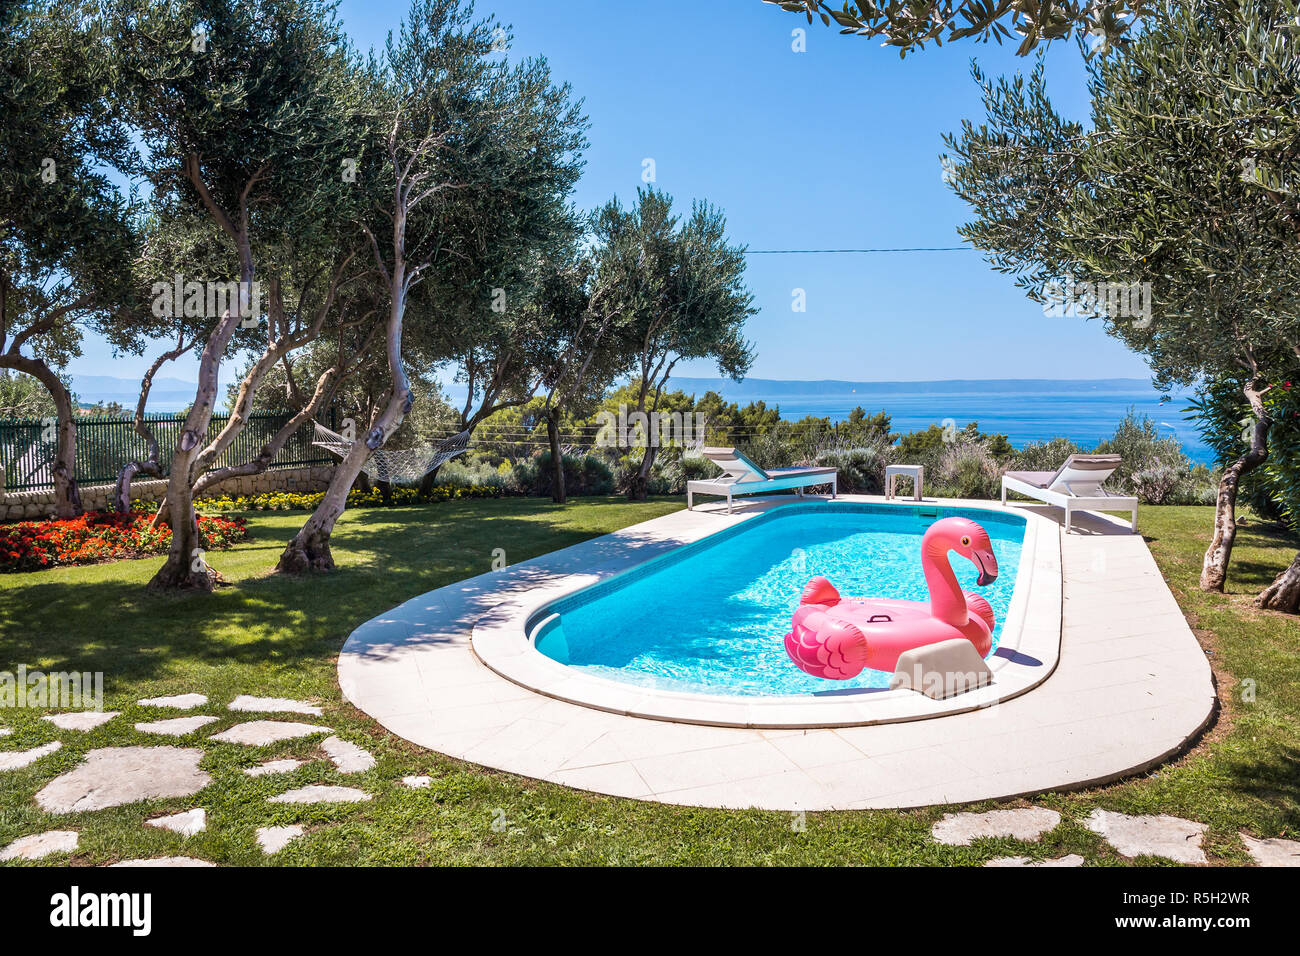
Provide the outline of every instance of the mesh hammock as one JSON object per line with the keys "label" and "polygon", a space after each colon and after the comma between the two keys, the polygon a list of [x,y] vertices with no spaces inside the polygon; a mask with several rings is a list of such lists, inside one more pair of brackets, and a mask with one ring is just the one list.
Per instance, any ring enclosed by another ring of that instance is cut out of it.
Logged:
{"label": "mesh hammock", "polygon": [[[416,448],[396,450],[380,449],[373,451],[362,466],[362,470],[375,481],[403,484],[414,484],[449,461],[467,450],[470,433],[466,430],[435,444],[427,444]],[[316,422],[314,446],[322,448],[342,459],[355,443]]]}

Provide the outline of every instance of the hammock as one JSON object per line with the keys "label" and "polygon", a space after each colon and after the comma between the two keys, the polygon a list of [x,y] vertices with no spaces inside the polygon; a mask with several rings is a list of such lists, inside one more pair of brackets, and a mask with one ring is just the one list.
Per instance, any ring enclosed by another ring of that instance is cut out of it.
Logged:
{"label": "hammock", "polygon": [[[375,481],[403,484],[414,484],[449,461],[467,450],[470,433],[466,430],[435,444],[427,444],[417,448],[396,450],[380,449],[373,451],[362,466],[362,470]],[[324,449],[342,459],[355,443],[316,422],[315,427],[316,438],[313,445]]]}

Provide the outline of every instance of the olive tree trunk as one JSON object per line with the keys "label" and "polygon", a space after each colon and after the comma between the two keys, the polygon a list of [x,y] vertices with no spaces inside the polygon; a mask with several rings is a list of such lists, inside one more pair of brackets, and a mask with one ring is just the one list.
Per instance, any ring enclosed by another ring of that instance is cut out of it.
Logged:
{"label": "olive tree trunk", "polygon": [[76,440],[77,436],[76,415],[71,393],[58,376],[44,361],[11,352],[0,355],[0,367],[13,369],[33,376],[45,387],[54,402],[56,410],[55,457],[52,470],[55,514],[57,518],[71,518],[82,514],[83,508],[75,475]]}
{"label": "olive tree trunk", "polygon": [[1226,468],[1219,484],[1216,500],[1213,536],[1204,557],[1200,585],[1203,590],[1223,592],[1237,529],[1235,510],[1241,478],[1264,463],[1268,455],[1267,443],[1270,420],[1263,404],[1261,384],[1257,379],[1244,386],[1243,390],[1255,414],[1255,422],[1251,430],[1250,450]]}
{"label": "olive tree trunk", "polygon": [[[241,319],[240,315],[227,310],[206,343],[201,356],[195,402],[187,415],[172,458],[165,501],[172,537],[167,560],[150,582],[149,587],[156,590],[192,590],[211,591],[216,583],[203,555],[194,505],[193,474],[210,424],[217,393],[220,361]],[[251,271],[245,270],[244,281],[251,286]]]}
{"label": "olive tree trunk", "polygon": [[546,420],[548,441],[550,446],[552,469],[552,501],[558,504],[565,504],[567,499],[565,482],[564,463],[559,438],[558,411],[553,409],[548,412]]}

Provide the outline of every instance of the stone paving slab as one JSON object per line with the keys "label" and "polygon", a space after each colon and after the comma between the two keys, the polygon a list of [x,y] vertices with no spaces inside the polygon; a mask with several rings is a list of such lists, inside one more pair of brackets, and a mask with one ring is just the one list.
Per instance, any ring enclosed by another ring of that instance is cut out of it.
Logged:
{"label": "stone paving slab", "polygon": [[321,742],[321,748],[340,773],[348,774],[364,772],[376,767],[376,760],[370,753],[355,744],[335,736],[330,736]]}
{"label": "stone paving slab", "polygon": [[264,746],[287,740],[301,738],[330,732],[330,728],[322,726],[295,722],[263,720],[238,724],[221,733],[212,735],[209,739],[219,742],[239,744],[246,746]]}
{"label": "stone paving slab", "polygon": [[46,715],[42,719],[62,729],[72,731],[88,731],[98,727],[118,716],[119,712],[87,711]]}
{"label": "stone paving slab", "polygon": [[1300,841],[1289,840],[1280,838],[1257,839],[1243,832],[1239,834],[1249,854],[1258,865],[1269,867],[1300,867]]}
{"label": "stone paving slab", "polygon": [[270,855],[277,853],[304,834],[306,829],[301,825],[286,825],[258,828],[256,832],[256,840],[265,854]]}
{"label": "stone paving slab", "polygon": [[1125,857],[1157,856],[1183,863],[1202,864],[1209,862],[1200,846],[1207,825],[1167,815],[1131,816],[1098,808],[1093,810],[1085,822],[1088,828],[1101,836]]}
{"label": "stone paving slab", "polygon": [[287,803],[294,804],[363,802],[372,799],[369,794],[355,788],[341,786],[319,785],[312,785],[291,790],[268,799],[269,803]]}
{"label": "stone paving slab", "polygon": [[218,720],[215,716],[191,716],[144,723],[135,723],[135,729],[140,732],[178,737],[190,734]]}
{"label": "stone paving slab", "polygon": [[954,846],[969,846],[977,838],[1007,837],[1025,841],[1035,841],[1044,834],[1059,825],[1061,818],[1058,812],[1042,807],[1019,808],[989,811],[982,813],[949,813],[932,826],[932,835],[938,843]]}
{"label": "stone paving slab", "polygon": [[321,707],[306,702],[284,698],[258,697],[247,695],[240,695],[228,705],[228,710],[241,712],[280,713],[292,713],[318,717],[323,716]]}
{"label": "stone paving slab", "polygon": [[143,699],[136,702],[142,706],[188,710],[205,705],[208,701],[208,696],[197,693],[186,694]]}
{"label": "stone paving slab", "polygon": [[25,768],[43,757],[58,751],[62,746],[62,742],[54,741],[28,750],[0,752],[0,771],[9,771]]}
{"label": "stone paving slab", "polygon": [[170,831],[185,837],[192,836],[205,831],[207,826],[206,810],[202,808],[197,808],[179,813],[146,820],[145,824],[149,826]]}
{"label": "stone paving slab", "polygon": [[35,797],[37,804],[47,812],[59,814],[99,810],[148,799],[187,796],[196,793],[211,782],[210,776],[197,768],[204,752],[190,748],[130,746],[89,750],[81,765],[49,782]]}
{"label": "stone paving slab", "polygon": [[998,858],[985,862],[984,867],[1028,867],[1033,868],[1082,867],[1085,862],[1085,858],[1075,853],[1058,858],[1035,861],[1027,857],[1012,857]]}
{"label": "stone paving slab", "polygon": [[289,758],[269,761],[254,767],[244,769],[243,773],[251,777],[255,777],[292,772],[307,763],[307,761]]}
{"label": "stone paving slab", "polygon": [[175,856],[167,857],[128,860],[110,865],[110,868],[185,868],[216,867],[215,863],[190,857]]}
{"label": "stone paving slab", "polygon": [[[1061,548],[1057,582],[1063,603],[1059,663],[1048,679],[1022,695],[983,710],[900,723],[809,730],[798,740],[747,727],[711,727],[624,716],[536,695],[494,673],[476,659],[470,640],[471,627],[488,613],[566,578],[594,580],[794,500],[782,495],[739,503],[731,517],[711,505],[662,517],[513,566],[423,594],[355,629],[339,657],[338,674],[344,697],[398,736],[441,753],[497,769],[610,795],[703,806],[817,810],[904,807],[968,802],[1093,786],[1144,771],[1183,751],[1214,716],[1215,695],[1209,666],[1140,535],[1129,535],[1126,524],[1102,515],[1077,515],[1075,534],[1061,535],[1059,511],[1034,505],[1009,508],[1040,522],[1038,534],[1054,534]],[[940,505],[1000,509],[987,501],[940,501]],[[1036,567],[1030,593],[1054,585]],[[840,496],[848,501],[881,502],[879,497]]]}
{"label": "stone paving slab", "polygon": [[18,860],[35,861],[54,854],[75,852],[79,842],[79,834],[75,831],[49,831],[44,833],[22,837],[0,850],[0,861]]}

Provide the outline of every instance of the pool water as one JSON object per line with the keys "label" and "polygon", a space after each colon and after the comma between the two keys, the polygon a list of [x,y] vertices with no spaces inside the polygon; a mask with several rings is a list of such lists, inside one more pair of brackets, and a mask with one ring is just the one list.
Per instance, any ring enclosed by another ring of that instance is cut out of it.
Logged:
{"label": "pool water", "polygon": [[843,596],[875,596],[928,601],[920,553],[921,535],[938,518],[959,515],[979,522],[989,534],[1001,573],[989,587],[976,587],[976,565],[954,554],[948,555],[961,587],[982,594],[994,608],[998,623],[992,648],[996,651],[1015,585],[1025,527],[1023,517],[978,509],[930,508],[829,502],[781,507],[549,605],[536,616],[535,649],[556,661],[600,677],[659,689],[730,695],[814,695],[888,686],[891,673],[868,669],[850,681],[833,681],[805,675],[787,656],[783,642],[806,581],[816,575],[827,577]]}

